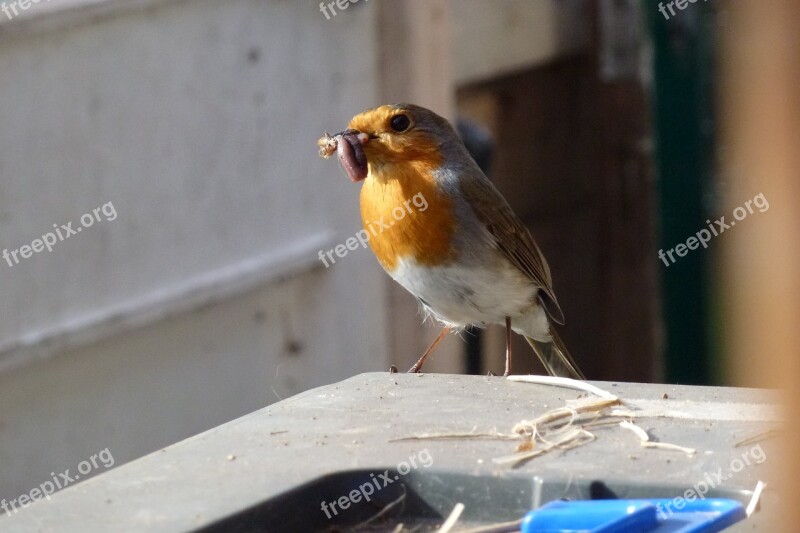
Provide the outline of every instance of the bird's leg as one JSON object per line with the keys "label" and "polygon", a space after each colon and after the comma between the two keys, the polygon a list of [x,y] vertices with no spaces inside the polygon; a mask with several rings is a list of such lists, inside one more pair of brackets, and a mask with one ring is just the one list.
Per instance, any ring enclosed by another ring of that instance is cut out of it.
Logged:
{"label": "bird's leg", "polygon": [[408,371],[408,373],[418,373],[421,369],[425,362],[427,358],[433,351],[439,343],[451,329],[451,326],[445,326],[442,330],[437,337],[422,355],[419,359]]}
{"label": "bird's leg", "polygon": [[508,316],[505,318],[506,326],[506,351],[505,366],[504,377],[508,376],[511,371],[512,358],[511,335],[511,320]]}

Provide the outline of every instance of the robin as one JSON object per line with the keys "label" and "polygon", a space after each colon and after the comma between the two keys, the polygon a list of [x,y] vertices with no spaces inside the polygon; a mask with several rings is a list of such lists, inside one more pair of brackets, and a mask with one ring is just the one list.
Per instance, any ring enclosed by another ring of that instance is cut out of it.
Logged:
{"label": "robin", "polygon": [[[510,374],[512,365],[511,330],[524,336],[551,375],[585,379],[551,324],[564,324],[564,317],[553,290],[550,269],[542,253],[525,227],[504,198],[479,168],[448,121],[428,109],[410,104],[393,104],[368,110],[353,117],[346,130],[332,136],[327,134],[319,142],[321,156],[329,157],[335,153],[352,182],[363,182],[360,195],[361,216],[365,229],[370,226],[369,243],[378,261],[391,277],[417,298],[424,310],[443,325],[443,330],[408,372],[419,372],[427,358],[448,332],[472,326],[483,327],[488,324],[506,325],[505,375]],[[410,212],[400,219],[396,215],[418,198],[424,198],[427,207],[424,212]],[[374,221],[392,221],[379,232],[374,231]]]}

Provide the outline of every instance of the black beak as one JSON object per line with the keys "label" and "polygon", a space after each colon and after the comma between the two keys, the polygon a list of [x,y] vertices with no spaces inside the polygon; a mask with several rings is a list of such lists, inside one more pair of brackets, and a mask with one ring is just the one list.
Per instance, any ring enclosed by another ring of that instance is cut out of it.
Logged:
{"label": "black beak", "polygon": [[[350,134],[357,135],[364,132],[355,129],[349,128],[333,135],[333,137],[341,136]],[[378,137],[377,135],[373,134],[367,134],[369,139],[377,139]]]}
{"label": "black beak", "polygon": [[335,137],[342,136],[350,134],[356,134],[356,135],[361,132],[358,132],[360,131],[350,128],[344,130],[333,135]]}

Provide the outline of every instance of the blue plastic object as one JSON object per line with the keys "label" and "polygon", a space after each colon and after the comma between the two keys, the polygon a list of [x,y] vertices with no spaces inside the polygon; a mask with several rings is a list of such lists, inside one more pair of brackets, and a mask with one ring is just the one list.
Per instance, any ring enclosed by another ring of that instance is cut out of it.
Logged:
{"label": "blue plastic object", "polygon": [[711,499],[688,501],[681,499],[633,499],[627,500],[554,501],[528,513],[523,520],[522,533],[710,533],[718,532],[747,517],[741,502],[729,499]]}

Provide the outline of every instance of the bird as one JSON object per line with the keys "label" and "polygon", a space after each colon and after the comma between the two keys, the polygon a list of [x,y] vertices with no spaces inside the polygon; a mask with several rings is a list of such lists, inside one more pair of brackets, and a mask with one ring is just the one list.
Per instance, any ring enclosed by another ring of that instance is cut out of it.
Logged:
{"label": "bird", "polygon": [[385,271],[417,299],[426,315],[434,318],[442,327],[441,332],[408,372],[420,372],[426,360],[448,333],[493,324],[505,326],[506,347],[504,377],[512,372],[512,331],[523,336],[533,349],[550,375],[585,379],[553,326],[564,324],[564,315],[555,295],[549,265],[530,233],[502,195],[475,162],[451,124],[444,118],[429,109],[414,104],[400,103],[377,106],[355,115],[345,129],[334,135],[326,133],[318,142],[320,156],[327,158],[336,153],[342,167],[353,182],[361,182],[360,201],[361,218],[373,253]]}

